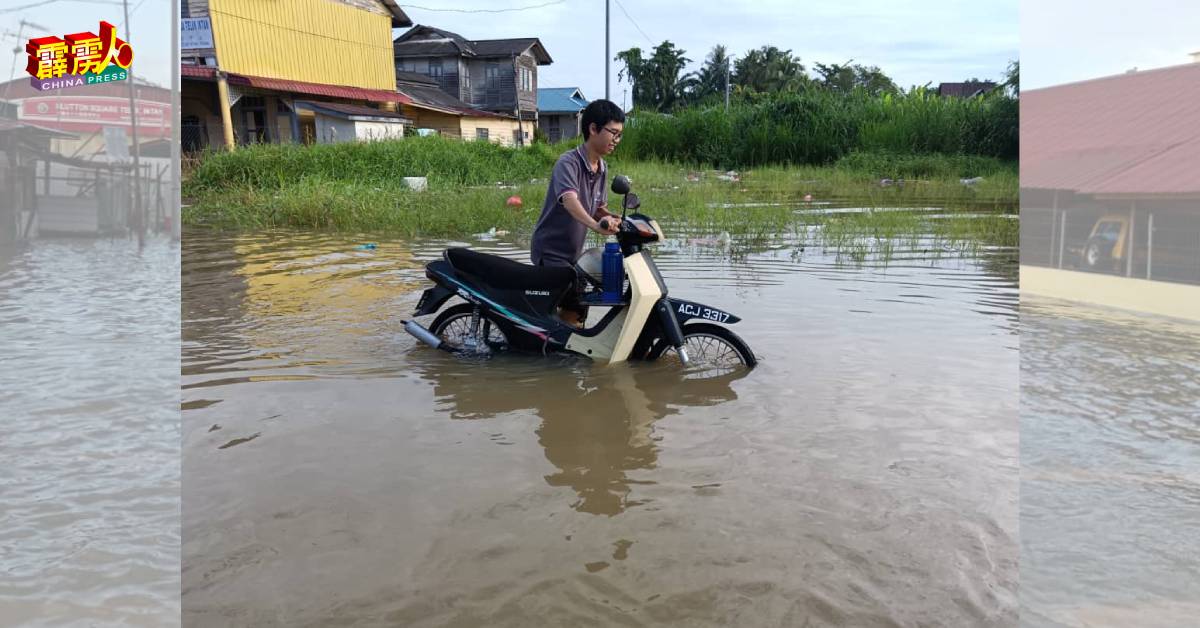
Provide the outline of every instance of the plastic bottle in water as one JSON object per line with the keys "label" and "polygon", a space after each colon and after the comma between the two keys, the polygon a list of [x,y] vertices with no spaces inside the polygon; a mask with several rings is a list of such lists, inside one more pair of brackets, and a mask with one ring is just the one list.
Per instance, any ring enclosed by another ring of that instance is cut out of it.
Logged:
{"label": "plastic bottle in water", "polygon": [[602,297],[603,302],[618,302],[621,298],[625,275],[623,265],[623,257],[621,251],[620,244],[615,242],[606,243],[602,259],[602,282],[603,286]]}

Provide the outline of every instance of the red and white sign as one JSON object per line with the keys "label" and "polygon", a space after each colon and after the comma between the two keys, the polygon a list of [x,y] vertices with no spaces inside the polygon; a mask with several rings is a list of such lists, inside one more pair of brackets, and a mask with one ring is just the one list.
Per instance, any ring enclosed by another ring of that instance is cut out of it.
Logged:
{"label": "red and white sign", "polygon": [[[104,127],[131,127],[129,99],[107,96],[47,96],[25,98],[19,102],[18,118],[41,126],[64,131],[80,133],[100,132]],[[138,134],[147,137],[163,137],[170,134],[169,104],[137,99]]]}

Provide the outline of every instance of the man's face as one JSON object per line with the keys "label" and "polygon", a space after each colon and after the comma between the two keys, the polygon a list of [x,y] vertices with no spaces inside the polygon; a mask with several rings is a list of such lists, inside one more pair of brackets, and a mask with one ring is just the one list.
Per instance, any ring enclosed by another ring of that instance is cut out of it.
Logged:
{"label": "man's face", "polygon": [[607,155],[612,153],[621,139],[623,131],[623,123],[614,121],[611,121],[604,125],[591,124],[591,134],[588,140],[589,146],[595,151],[603,155]]}

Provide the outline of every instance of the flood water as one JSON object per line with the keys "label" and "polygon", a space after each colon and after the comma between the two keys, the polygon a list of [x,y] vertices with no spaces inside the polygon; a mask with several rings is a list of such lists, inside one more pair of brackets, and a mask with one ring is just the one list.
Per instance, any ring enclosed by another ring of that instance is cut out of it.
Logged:
{"label": "flood water", "polygon": [[1112,626],[1167,627],[1196,625],[1200,612],[1200,573],[1194,561],[1200,554],[1200,326],[1034,298],[1022,304],[1021,365],[1021,624],[1040,627]]}
{"label": "flood water", "polygon": [[141,252],[135,241],[117,240],[39,240],[22,247],[0,247],[0,413],[4,430],[0,443],[0,626],[166,626],[179,624],[180,553],[179,292],[179,244],[152,238]]}
{"label": "flood water", "polygon": [[[1016,626],[1018,619],[1018,307],[1015,251],[983,250],[973,257],[896,249],[890,262],[841,263],[834,255],[784,239],[735,254],[680,233],[655,256],[673,295],[723,308],[744,317],[734,328],[761,357],[757,370],[710,382],[689,381],[663,365],[598,365],[580,359],[503,356],[484,362],[465,361],[418,344],[400,328],[427,284],[422,267],[454,242],[280,232],[246,235],[185,233],[183,257],[183,617],[185,626]],[[500,240],[464,243],[527,262],[527,243]]]}

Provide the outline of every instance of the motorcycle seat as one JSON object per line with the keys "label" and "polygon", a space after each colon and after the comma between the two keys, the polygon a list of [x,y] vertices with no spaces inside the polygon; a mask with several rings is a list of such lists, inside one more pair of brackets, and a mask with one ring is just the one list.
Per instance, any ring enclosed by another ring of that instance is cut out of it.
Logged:
{"label": "motorcycle seat", "polygon": [[500,256],[477,252],[466,248],[449,248],[445,254],[445,258],[455,270],[470,275],[490,287],[501,290],[531,290],[553,292],[559,292],[571,285],[576,280],[576,271],[568,267],[539,267],[521,263]]}

